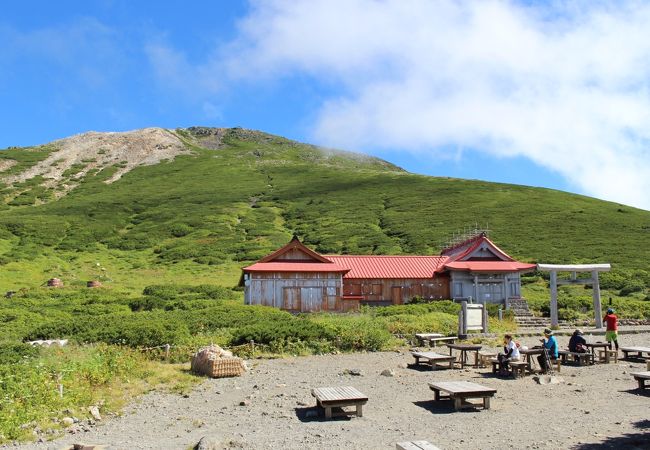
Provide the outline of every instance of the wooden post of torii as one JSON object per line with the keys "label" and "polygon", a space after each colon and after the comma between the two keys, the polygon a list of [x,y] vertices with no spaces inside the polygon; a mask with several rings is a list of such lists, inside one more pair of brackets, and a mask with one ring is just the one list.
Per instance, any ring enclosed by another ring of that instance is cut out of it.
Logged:
{"label": "wooden post of torii", "polygon": [[[551,326],[556,328],[559,324],[557,297],[557,288],[558,284],[573,284],[592,285],[595,324],[596,328],[603,328],[602,317],[599,281],[598,273],[608,271],[612,268],[610,264],[590,264],[570,265],[538,264],[538,270],[550,272],[550,285],[551,293],[550,306]],[[571,277],[567,280],[557,280],[557,272],[571,272]],[[591,272],[591,278],[577,278],[576,272]]]}

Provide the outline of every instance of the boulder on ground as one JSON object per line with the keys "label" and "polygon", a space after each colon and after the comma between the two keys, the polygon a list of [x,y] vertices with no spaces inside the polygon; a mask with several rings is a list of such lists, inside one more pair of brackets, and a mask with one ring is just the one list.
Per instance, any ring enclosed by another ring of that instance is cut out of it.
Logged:
{"label": "boulder on ground", "polygon": [[215,438],[204,436],[199,441],[194,448],[194,450],[220,450],[224,448],[224,447],[221,441]]}
{"label": "boulder on ground", "polygon": [[533,377],[534,381],[541,385],[556,384],[560,384],[564,382],[564,379],[558,376],[548,375],[539,375],[541,376],[537,376]]}

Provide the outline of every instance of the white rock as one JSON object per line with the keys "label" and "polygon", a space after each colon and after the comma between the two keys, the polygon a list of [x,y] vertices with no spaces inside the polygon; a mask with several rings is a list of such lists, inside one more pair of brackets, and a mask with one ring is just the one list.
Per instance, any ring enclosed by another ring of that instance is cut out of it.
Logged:
{"label": "white rock", "polygon": [[88,410],[91,415],[95,420],[99,421],[101,420],[101,416],[99,410],[100,409],[96,406],[90,406]]}
{"label": "white rock", "polygon": [[74,424],[75,423],[73,418],[69,417],[64,417],[61,421],[62,424],[66,427],[68,427]]}

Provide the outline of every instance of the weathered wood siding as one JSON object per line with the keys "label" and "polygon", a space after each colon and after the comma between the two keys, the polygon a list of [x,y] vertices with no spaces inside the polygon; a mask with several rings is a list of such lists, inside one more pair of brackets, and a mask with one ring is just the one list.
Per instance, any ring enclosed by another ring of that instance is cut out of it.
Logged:
{"label": "weathered wood siding", "polygon": [[508,298],[520,298],[520,291],[521,287],[520,274],[515,272],[503,274],[477,274],[466,272],[451,271],[451,294],[453,299],[466,299],[470,297],[476,302],[499,303],[503,303]]}
{"label": "weathered wood siding", "polygon": [[449,277],[445,275],[441,275],[431,279],[343,279],[343,295],[362,296],[363,298],[362,302],[368,304],[401,304],[408,303],[412,298],[417,296],[427,299],[450,299],[449,281]]}
{"label": "weathered wood siding", "polygon": [[341,311],[343,307],[341,300],[341,275],[330,273],[301,273],[280,272],[276,273],[251,273],[249,279],[245,280],[245,303],[276,307],[286,310],[298,312]]}
{"label": "weathered wood siding", "polygon": [[285,253],[276,257],[274,260],[281,261],[310,261],[314,259],[312,256],[306,254],[298,249],[291,249]]}

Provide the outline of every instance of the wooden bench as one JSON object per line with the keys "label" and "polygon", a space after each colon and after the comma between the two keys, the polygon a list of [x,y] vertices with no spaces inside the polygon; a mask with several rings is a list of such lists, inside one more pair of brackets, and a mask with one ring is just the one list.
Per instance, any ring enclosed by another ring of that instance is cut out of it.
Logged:
{"label": "wooden bench", "polygon": [[444,337],[444,335],[439,333],[416,333],[415,336],[418,341],[419,346],[420,345],[424,345],[425,341],[429,346],[430,344],[429,339],[435,338]]}
{"label": "wooden bench", "polygon": [[449,368],[452,369],[456,360],[455,356],[445,355],[433,352],[412,352],[412,354],[415,359],[415,365],[419,365],[423,359],[427,365],[428,363],[435,370],[439,364],[448,364]]}
{"label": "wooden bench", "polygon": [[[513,378],[517,378],[520,376],[525,376],[528,366],[527,362],[523,361],[508,361],[508,374],[512,374]],[[488,361],[492,364],[492,373],[495,374],[502,369],[502,363],[496,358],[492,358]]]}
{"label": "wooden bench", "polygon": [[440,450],[440,449],[427,441],[406,441],[404,442],[400,442],[396,444],[396,450]]}
{"label": "wooden bench", "polygon": [[[312,389],[311,394],[317,399],[317,406],[325,409],[325,417],[329,419],[335,416],[342,416],[355,415],[362,418],[362,406],[366,404],[368,400],[366,396],[353,387],[346,387],[325,387]],[[341,408],[351,406],[356,407],[355,411],[346,411]],[[339,408],[342,410],[333,413],[331,408]]]}
{"label": "wooden bench", "polygon": [[479,366],[482,367],[487,367],[490,362],[491,359],[497,357],[497,353],[495,353],[487,351],[479,351]]}
{"label": "wooden bench", "polygon": [[[631,358],[640,359],[645,359],[643,355],[646,352],[650,358],[650,347],[643,347],[637,346],[639,347],[621,347],[620,350],[624,353],[623,359],[633,359]],[[630,355],[630,353],[636,353],[636,355]]]}
{"label": "wooden bench", "polygon": [[645,382],[646,380],[650,380],[650,371],[646,371],[644,372],[639,372],[631,373],[631,374],[638,383],[638,388],[643,390],[647,387],[650,387],[650,386],[646,386]]}
{"label": "wooden bench", "polygon": [[430,338],[429,341],[431,346],[436,347],[438,343],[455,343],[458,338],[457,336],[450,336],[446,337],[438,337]]}
{"label": "wooden bench", "polygon": [[[441,382],[429,383],[429,387],[434,391],[434,398],[436,402],[448,398],[453,401],[455,411],[459,410],[464,406],[476,406],[478,405],[467,402],[467,399],[474,398],[481,398],[483,401],[483,409],[490,409],[490,400],[498,390],[486,387],[472,382],[462,381],[451,381],[447,382]],[[448,395],[442,396],[440,392],[446,392]]]}
{"label": "wooden bench", "polygon": [[599,362],[605,363],[609,364],[613,357],[614,363],[618,363],[618,350],[600,349],[598,351],[598,358]]}
{"label": "wooden bench", "polygon": [[580,353],[578,352],[573,352],[566,350],[562,350],[558,352],[561,360],[562,364],[566,364],[569,360],[569,357],[571,357],[571,360],[576,362],[580,366],[594,363],[593,359],[593,355],[589,352]]}

